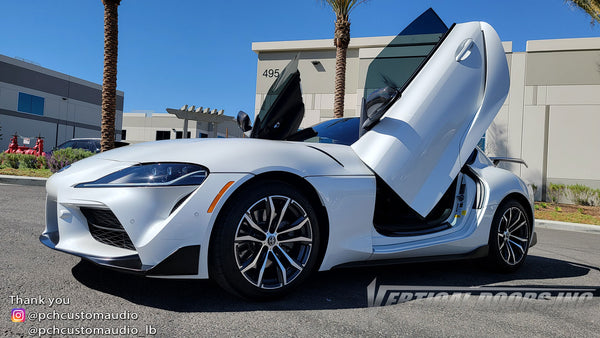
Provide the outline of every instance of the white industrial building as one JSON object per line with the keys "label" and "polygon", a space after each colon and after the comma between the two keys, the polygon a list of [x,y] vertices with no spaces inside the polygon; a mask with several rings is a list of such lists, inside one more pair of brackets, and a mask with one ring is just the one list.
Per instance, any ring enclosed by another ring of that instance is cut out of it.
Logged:
{"label": "white industrial building", "polygon": [[[0,54],[0,124],[3,136],[0,142],[0,151],[7,149],[10,141],[10,136],[16,133],[20,136],[19,145],[23,145],[23,138],[33,138],[31,148],[35,143],[35,137],[39,135],[43,137],[47,151],[69,139],[85,137],[100,137],[101,119],[101,85],[80,79],[33,64],[5,56]],[[123,91],[117,91],[116,118],[115,126],[118,141],[120,139],[124,96]]]}

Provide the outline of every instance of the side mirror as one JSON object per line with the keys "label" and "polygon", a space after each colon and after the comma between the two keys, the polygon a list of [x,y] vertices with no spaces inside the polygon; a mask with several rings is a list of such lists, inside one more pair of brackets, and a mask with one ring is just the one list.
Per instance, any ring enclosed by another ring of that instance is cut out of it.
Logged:
{"label": "side mirror", "polygon": [[373,92],[366,100],[363,100],[362,111],[361,116],[364,120],[362,127],[365,131],[370,130],[375,125],[376,125],[388,109],[395,101],[399,95],[399,91],[394,88],[386,87]]}
{"label": "side mirror", "polygon": [[243,132],[246,132],[252,129],[250,119],[248,115],[244,112],[240,110],[237,116],[237,121],[238,125]]}

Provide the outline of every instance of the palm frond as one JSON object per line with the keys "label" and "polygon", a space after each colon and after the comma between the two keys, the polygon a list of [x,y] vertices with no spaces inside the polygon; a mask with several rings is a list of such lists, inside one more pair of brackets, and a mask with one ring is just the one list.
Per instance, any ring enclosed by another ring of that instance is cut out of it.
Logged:
{"label": "palm frond", "polygon": [[328,4],[333,10],[337,17],[348,18],[349,14],[352,10],[354,8],[358,5],[369,0],[321,0],[324,4]]}
{"label": "palm frond", "polygon": [[566,2],[570,4],[578,7],[585,11],[591,18],[593,23],[595,22],[600,23],[600,0],[566,0]]}

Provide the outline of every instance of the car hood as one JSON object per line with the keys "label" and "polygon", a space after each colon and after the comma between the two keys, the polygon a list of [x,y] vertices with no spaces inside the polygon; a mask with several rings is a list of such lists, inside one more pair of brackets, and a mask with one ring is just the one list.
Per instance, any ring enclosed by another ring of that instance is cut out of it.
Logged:
{"label": "car hood", "polygon": [[189,139],[158,141],[137,144],[101,153],[73,164],[75,170],[69,169],[64,172],[89,171],[99,178],[116,170],[139,163],[176,162],[195,163],[206,167],[212,173],[247,173],[258,174],[270,171],[284,171],[293,173],[303,177],[319,175],[372,175],[371,171],[367,168],[349,146],[254,139]]}

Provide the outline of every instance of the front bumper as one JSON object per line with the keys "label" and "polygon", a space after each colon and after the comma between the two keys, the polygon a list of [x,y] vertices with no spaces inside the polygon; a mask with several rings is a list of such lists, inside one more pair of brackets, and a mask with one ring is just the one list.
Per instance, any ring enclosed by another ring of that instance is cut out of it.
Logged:
{"label": "front bumper", "polygon": [[158,264],[154,266],[143,265],[139,255],[135,254],[117,257],[100,257],[62,249],[56,247],[58,240],[58,232],[43,233],[39,238],[41,243],[52,249],[77,256],[98,265],[131,273],[152,276],[174,276],[197,275],[199,262],[200,246],[198,245],[182,247],[175,251],[164,260]]}
{"label": "front bumper", "polygon": [[[93,180],[128,165],[90,158],[86,168],[78,170],[72,167],[51,177],[46,184],[46,226],[40,239],[43,244],[55,250],[75,255],[99,265],[124,271],[153,276],[180,276],[184,278],[208,278],[207,256],[211,230],[219,210],[236,186],[243,183],[252,174],[212,174],[199,186],[74,188],[77,183]],[[236,182],[222,197],[213,212],[207,212],[215,196],[230,180]],[[91,170],[100,171],[92,176]]]}

